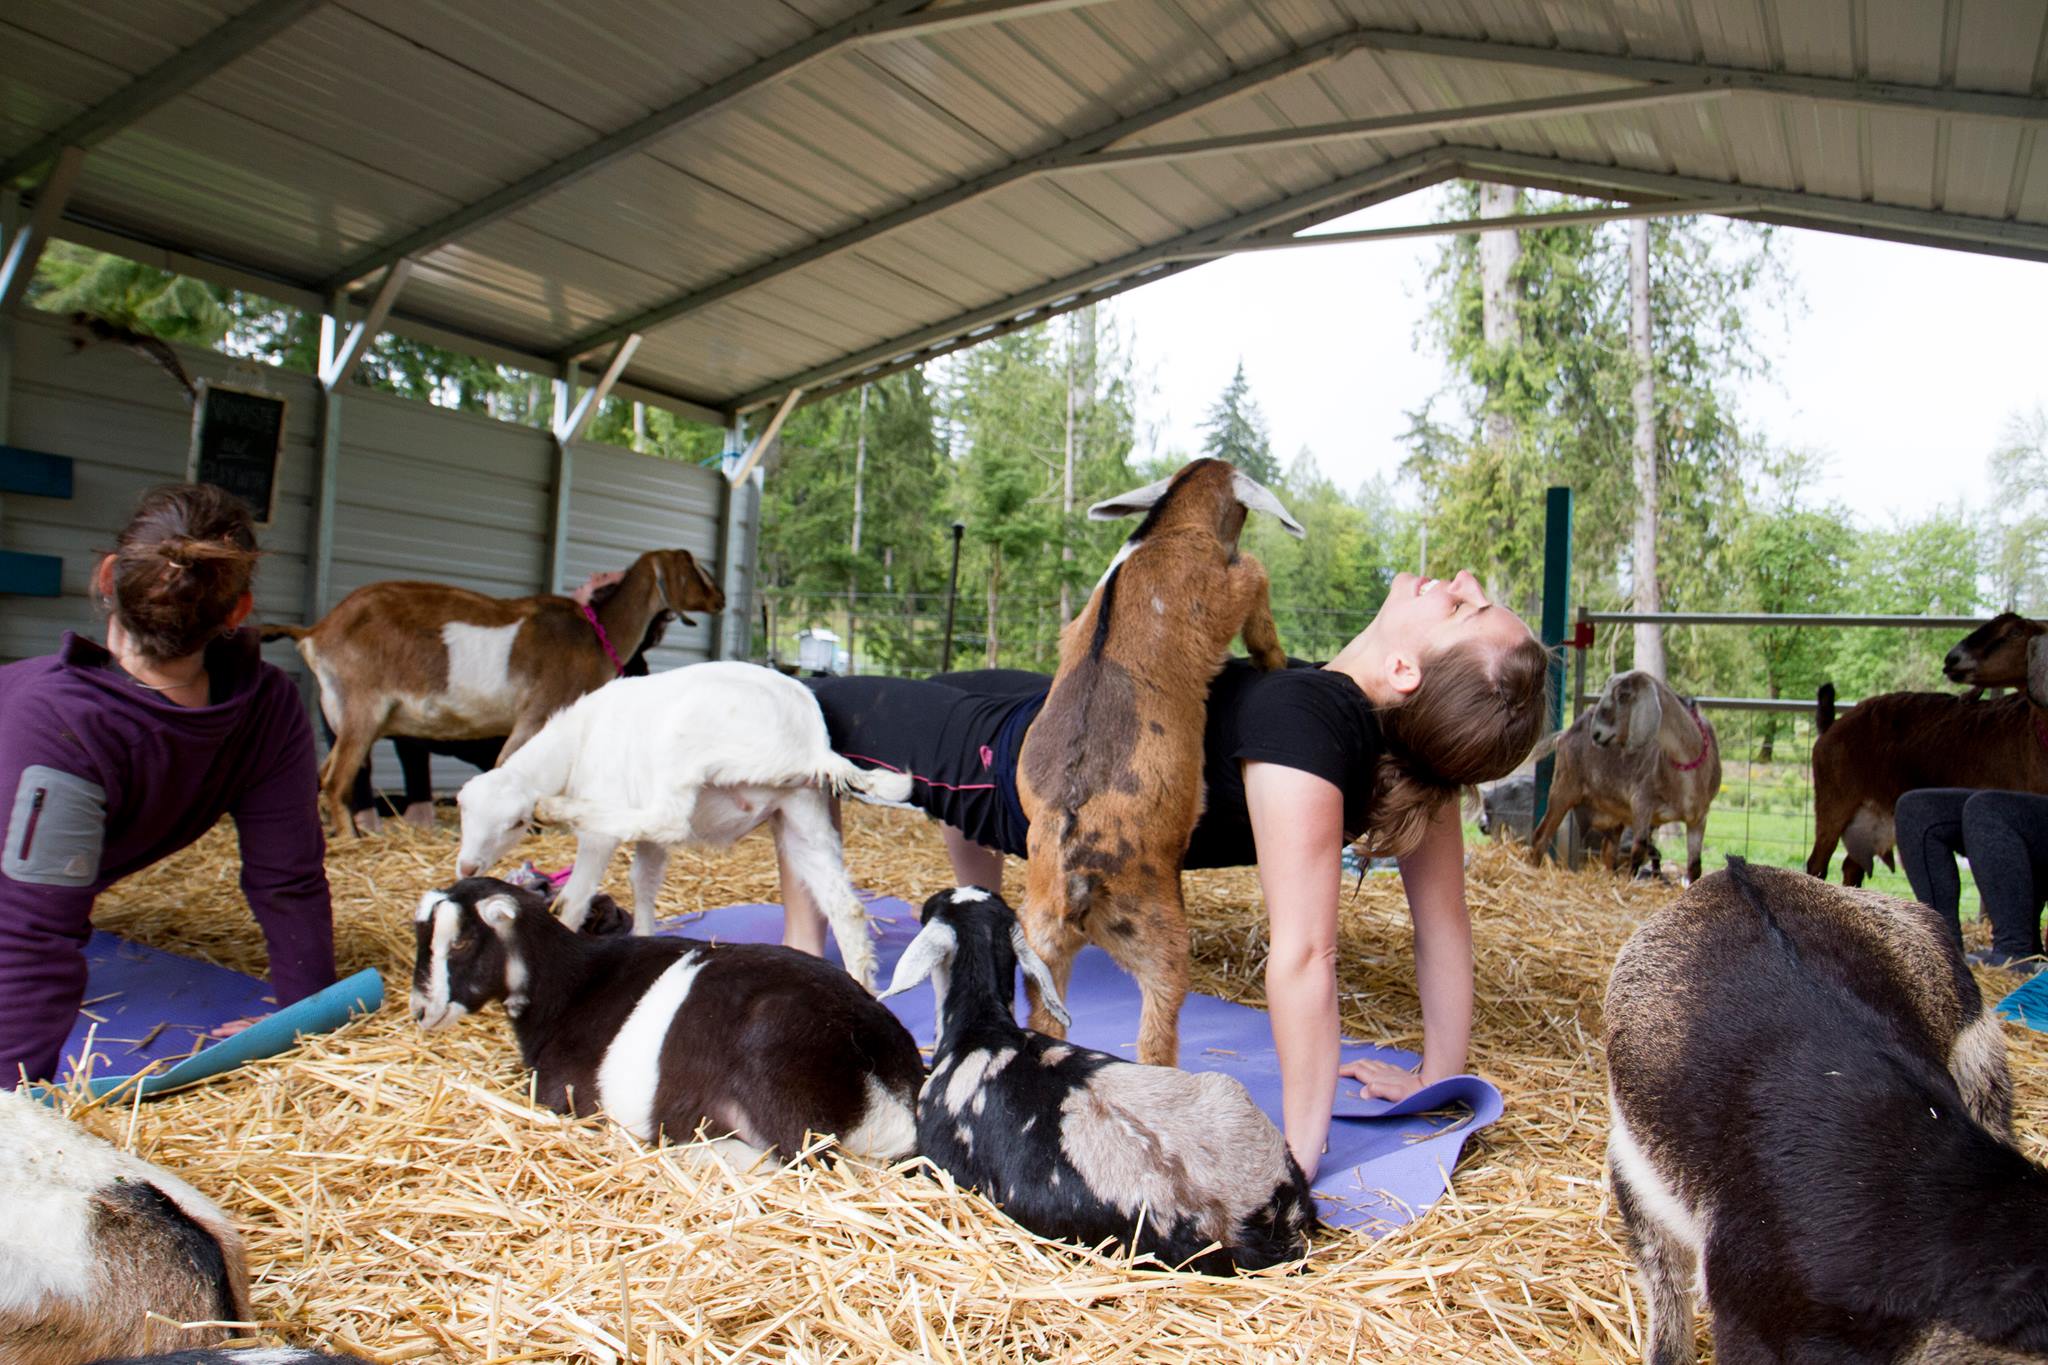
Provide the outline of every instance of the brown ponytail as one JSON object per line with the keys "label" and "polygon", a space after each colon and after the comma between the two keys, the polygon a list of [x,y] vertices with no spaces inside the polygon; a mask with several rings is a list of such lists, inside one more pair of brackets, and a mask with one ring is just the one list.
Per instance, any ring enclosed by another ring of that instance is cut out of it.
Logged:
{"label": "brown ponytail", "polygon": [[1401,705],[1382,711],[1379,718],[1387,750],[1381,760],[1365,844],[1372,855],[1395,856],[1412,851],[1441,807],[1475,784],[1507,775],[1527,757],[1546,728],[1549,653],[1531,637],[1491,655],[1476,641],[1456,645],[1422,661],[1422,680]]}
{"label": "brown ponytail", "polygon": [[158,487],[144,496],[113,551],[111,609],[143,658],[159,663],[191,655],[224,630],[242,596],[249,591],[259,551],[250,510],[244,501],[212,485],[186,484]]}

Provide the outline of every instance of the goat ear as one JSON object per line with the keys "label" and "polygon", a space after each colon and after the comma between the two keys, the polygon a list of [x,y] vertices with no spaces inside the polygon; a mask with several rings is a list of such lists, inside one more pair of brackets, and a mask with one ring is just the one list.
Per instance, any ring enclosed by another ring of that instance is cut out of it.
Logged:
{"label": "goat ear", "polygon": [[2048,707],[2048,635],[2037,635],[2028,642],[2027,658],[2028,662],[2026,691],[2030,701],[2039,706]]}
{"label": "goat ear", "polygon": [[1070,1026],[1071,1018],[1063,1003],[1048,967],[1030,946],[1020,924],[1013,923],[1010,932],[1011,943],[1019,964],[1028,980],[1037,987],[1041,1004],[1064,1028]]}
{"label": "goat ear", "polygon": [[488,926],[502,933],[516,921],[518,910],[517,901],[511,896],[500,893],[487,897],[477,905],[477,911]]}
{"label": "goat ear", "polygon": [[1646,675],[1633,707],[1630,741],[1632,745],[1652,744],[1662,721],[1661,689]]}
{"label": "goat ear", "polygon": [[878,998],[887,998],[904,992],[930,976],[941,964],[950,960],[957,950],[957,936],[952,926],[944,921],[934,921],[926,924],[905,950],[897,964],[889,986]]}
{"label": "goat ear", "polygon": [[1159,501],[1172,482],[1172,475],[1145,486],[1095,504],[1088,509],[1088,517],[1092,520],[1110,520],[1146,512]]}
{"label": "goat ear", "polygon": [[1234,475],[1234,491],[1239,502],[1250,511],[1264,512],[1276,517],[1290,534],[1297,538],[1305,538],[1305,529],[1291,514],[1269,489],[1239,470]]}

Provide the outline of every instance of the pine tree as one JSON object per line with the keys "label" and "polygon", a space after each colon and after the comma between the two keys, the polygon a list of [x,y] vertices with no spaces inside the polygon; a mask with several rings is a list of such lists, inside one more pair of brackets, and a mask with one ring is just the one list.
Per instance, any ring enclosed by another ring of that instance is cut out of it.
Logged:
{"label": "pine tree", "polygon": [[1263,416],[1252,396],[1241,358],[1233,377],[1203,423],[1204,437],[1201,451],[1203,455],[1226,460],[1251,477],[1270,486],[1280,482],[1282,471],[1271,450],[1270,439]]}

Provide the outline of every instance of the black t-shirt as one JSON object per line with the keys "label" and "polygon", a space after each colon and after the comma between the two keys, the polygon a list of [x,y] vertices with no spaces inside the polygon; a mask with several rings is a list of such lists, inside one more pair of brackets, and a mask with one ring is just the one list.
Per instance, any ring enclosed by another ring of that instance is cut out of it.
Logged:
{"label": "black t-shirt", "polygon": [[1210,687],[1205,741],[1205,804],[1183,865],[1194,868],[1254,865],[1258,859],[1243,786],[1242,763],[1260,761],[1298,769],[1328,780],[1342,791],[1346,841],[1365,832],[1384,742],[1371,704],[1351,677],[1293,660],[1282,671],[1262,672],[1247,659],[1232,658]]}

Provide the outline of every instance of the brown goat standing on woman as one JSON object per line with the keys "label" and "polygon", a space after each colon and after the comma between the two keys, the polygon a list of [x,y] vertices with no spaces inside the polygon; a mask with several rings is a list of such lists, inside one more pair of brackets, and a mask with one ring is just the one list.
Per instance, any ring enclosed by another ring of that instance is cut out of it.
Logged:
{"label": "brown goat standing on woman", "polygon": [[266,626],[265,638],[292,637],[319,684],[322,711],[337,736],[321,769],[321,801],[332,831],[353,831],[346,802],[353,779],[376,739],[389,732],[445,741],[507,736],[499,761],[514,753],[558,710],[619,675],[623,650],[633,650],[656,615],[666,611],[693,625],[685,611],[723,611],[724,592],[687,550],[660,550],[643,553],[629,567],[615,594],[591,617],[570,597],[551,594],[501,599],[440,583],[397,581],[369,584],[348,595],[313,627]]}
{"label": "brown goat standing on woman", "polygon": [[[1272,513],[1297,537],[1304,531],[1272,493],[1225,462],[1203,458],[1167,479],[1092,507],[1089,515],[1098,521],[1146,512],[1080,613],[1062,634],[1059,666],[1043,710],[1026,734],[1018,761],[1017,796],[1031,827],[1023,928],[1064,996],[1076,952],[1092,939],[1138,979],[1143,1000],[1137,1059],[1150,1065],[1176,1062],[1178,1012],[1188,988],[1190,946],[1180,887],[1181,864],[1201,810],[1207,693],[1240,632],[1255,663],[1268,670],[1286,666],[1269,608],[1267,573],[1237,542],[1249,508]],[[1058,1037],[1066,1036],[1033,989],[1032,1028]]]}

